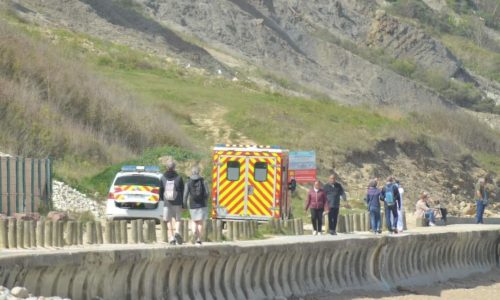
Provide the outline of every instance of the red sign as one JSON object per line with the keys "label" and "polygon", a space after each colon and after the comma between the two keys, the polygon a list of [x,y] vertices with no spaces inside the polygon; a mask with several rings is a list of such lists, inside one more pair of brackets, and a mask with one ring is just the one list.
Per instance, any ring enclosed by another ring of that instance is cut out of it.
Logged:
{"label": "red sign", "polygon": [[316,181],[316,169],[307,169],[303,170],[289,170],[289,180],[290,180],[295,177],[296,182],[299,183],[308,183]]}

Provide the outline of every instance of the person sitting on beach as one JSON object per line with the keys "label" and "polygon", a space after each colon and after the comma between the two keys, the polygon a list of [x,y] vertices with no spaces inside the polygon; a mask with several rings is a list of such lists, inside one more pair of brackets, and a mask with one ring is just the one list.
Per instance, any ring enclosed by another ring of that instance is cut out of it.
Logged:
{"label": "person sitting on beach", "polygon": [[423,217],[428,221],[430,226],[435,226],[435,212],[433,208],[431,208],[428,202],[428,197],[429,199],[428,193],[424,192],[422,192],[419,199],[416,204],[416,209],[415,213],[418,219]]}

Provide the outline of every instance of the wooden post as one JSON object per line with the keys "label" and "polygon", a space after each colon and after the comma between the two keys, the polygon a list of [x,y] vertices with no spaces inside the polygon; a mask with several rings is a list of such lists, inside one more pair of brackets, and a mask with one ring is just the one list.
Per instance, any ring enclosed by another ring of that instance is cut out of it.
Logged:
{"label": "wooden post", "polygon": [[113,221],[109,221],[108,219],[105,224],[105,233],[104,240],[106,244],[111,244],[114,242],[113,239]]}
{"label": "wooden post", "polygon": [[234,240],[234,222],[226,222],[227,226],[227,240]]}
{"label": "wooden post", "polygon": [[59,247],[58,240],[58,221],[52,221],[52,246],[55,247]]}
{"label": "wooden post", "polygon": [[127,244],[128,242],[128,238],[127,221],[125,220],[121,220],[120,222],[121,240],[122,244]]}
{"label": "wooden post", "polygon": [[24,247],[27,248],[31,248],[31,234],[30,221],[28,220],[26,220],[22,223],[24,223],[24,242]]}
{"label": "wooden post", "polygon": [[203,232],[203,240],[204,242],[209,241],[210,227],[211,223],[210,220],[203,220],[203,224],[202,228]]}
{"label": "wooden post", "polygon": [[138,219],[140,220],[137,220],[137,226],[138,242],[140,243],[144,243],[143,226],[144,221],[142,219]]}
{"label": "wooden post", "polygon": [[92,226],[93,228],[93,223],[94,222],[90,221],[86,223],[86,240],[87,244],[95,244],[95,242],[94,237],[92,233],[93,233]]}
{"label": "wooden post", "polygon": [[17,235],[16,240],[17,238],[17,244],[18,248],[24,248],[24,221],[22,220],[17,220]]}
{"label": "wooden post", "polygon": [[217,221],[216,219],[212,219],[211,222],[211,230],[210,239],[213,241],[217,241]]}
{"label": "wooden post", "polygon": [[[184,241],[186,242],[191,240],[189,227],[190,221],[189,219],[186,219],[182,221],[184,221],[184,225],[182,233]],[[194,237],[194,227],[192,230]]]}
{"label": "wooden post", "polygon": [[52,247],[53,245],[52,239],[53,237],[53,223],[51,220],[47,220],[46,222],[45,220],[45,243],[44,241],[45,247]]}
{"label": "wooden post", "polygon": [[216,232],[217,230],[216,235],[217,239],[216,240],[220,242],[222,241],[222,234],[223,224],[221,220],[217,220],[216,227]]}
{"label": "wooden post", "polygon": [[102,223],[99,221],[97,221],[96,224],[96,240],[97,244],[103,244],[103,234]]}
{"label": "wooden post", "polygon": [[79,245],[83,245],[83,233],[84,235],[83,228],[83,223],[81,221],[77,221],[76,223],[76,227],[77,243]]}
{"label": "wooden post", "polygon": [[361,223],[360,214],[354,214],[353,217],[354,226],[352,227],[354,227],[354,231],[358,232],[361,231]]}
{"label": "wooden post", "polygon": [[122,242],[121,232],[120,225],[120,221],[116,220],[118,221],[113,221],[113,227],[114,239],[114,243],[121,244]]}
{"label": "wooden post", "polygon": [[29,221],[30,233],[30,241],[31,247],[37,248],[36,233],[36,227],[37,223],[33,220],[31,220]]}
{"label": "wooden post", "polygon": [[37,223],[36,232],[37,246],[40,247],[45,247],[45,221],[44,219],[40,219]]}
{"label": "wooden post", "polygon": [[[1,219],[0,222],[0,249],[2,249],[9,248],[8,239],[8,221],[4,219]],[[1,185],[1,181],[0,183]],[[1,202],[1,198],[0,200]]]}
{"label": "wooden post", "polygon": [[168,237],[168,233],[167,222],[163,220],[161,221],[160,222],[161,226],[161,230],[162,242],[167,243],[169,242]]}
{"label": "wooden post", "polygon": [[70,246],[75,244],[75,239],[76,241],[75,234],[75,222],[73,221],[69,221],[66,223],[65,234],[65,244]]}
{"label": "wooden post", "polygon": [[137,244],[139,240],[138,233],[138,221],[136,220],[132,220],[131,223],[131,234],[132,242],[135,244]]}
{"label": "wooden post", "polygon": [[8,242],[9,248],[17,248],[17,220],[13,218],[9,218],[8,221]]}

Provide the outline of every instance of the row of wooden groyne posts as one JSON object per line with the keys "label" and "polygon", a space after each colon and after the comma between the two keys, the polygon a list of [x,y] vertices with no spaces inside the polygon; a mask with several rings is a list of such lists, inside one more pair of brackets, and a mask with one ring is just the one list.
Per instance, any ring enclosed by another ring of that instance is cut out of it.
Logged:
{"label": "row of wooden groyne posts", "polygon": [[[38,221],[11,218],[0,220],[0,249],[48,247],[59,247],[79,245],[108,244],[134,244],[164,242],[169,242],[169,233],[166,222],[162,222],[158,225],[154,220],[149,220],[91,221],[86,222],[76,221],[53,221],[42,218]],[[261,238],[266,234],[277,235],[304,235],[304,225],[302,219],[272,220],[261,224],[256,221],[224,221],[211,219],[204,221],[203,239],[206,241],[219,242],[225,241],[246,240]],[[337,232],[346,233],[369,230],[369,213],[340,215],[338,225]],[[182,235],[188,242],[193,237],[189,229],[191,222],[186,219],[182,219],[180,229]],[[325,229],[328,228],[328,222],[325,217]]]}

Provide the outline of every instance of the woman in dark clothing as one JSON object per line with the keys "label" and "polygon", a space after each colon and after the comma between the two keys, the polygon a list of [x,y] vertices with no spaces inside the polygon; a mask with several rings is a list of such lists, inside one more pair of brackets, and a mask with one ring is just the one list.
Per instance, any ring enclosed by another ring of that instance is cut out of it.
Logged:
{"label": "woman in dark clothing", "polygon": [[381,194],[380,196],[381,191],[377,187],[377,181],[378,180],[374,179],[370,181],[369,186],[365,200],[367,204],[370,215],[370,219],[371,229],[373,233],[381,233],[381,216],[380,211],[381,205],[380,207]]}

